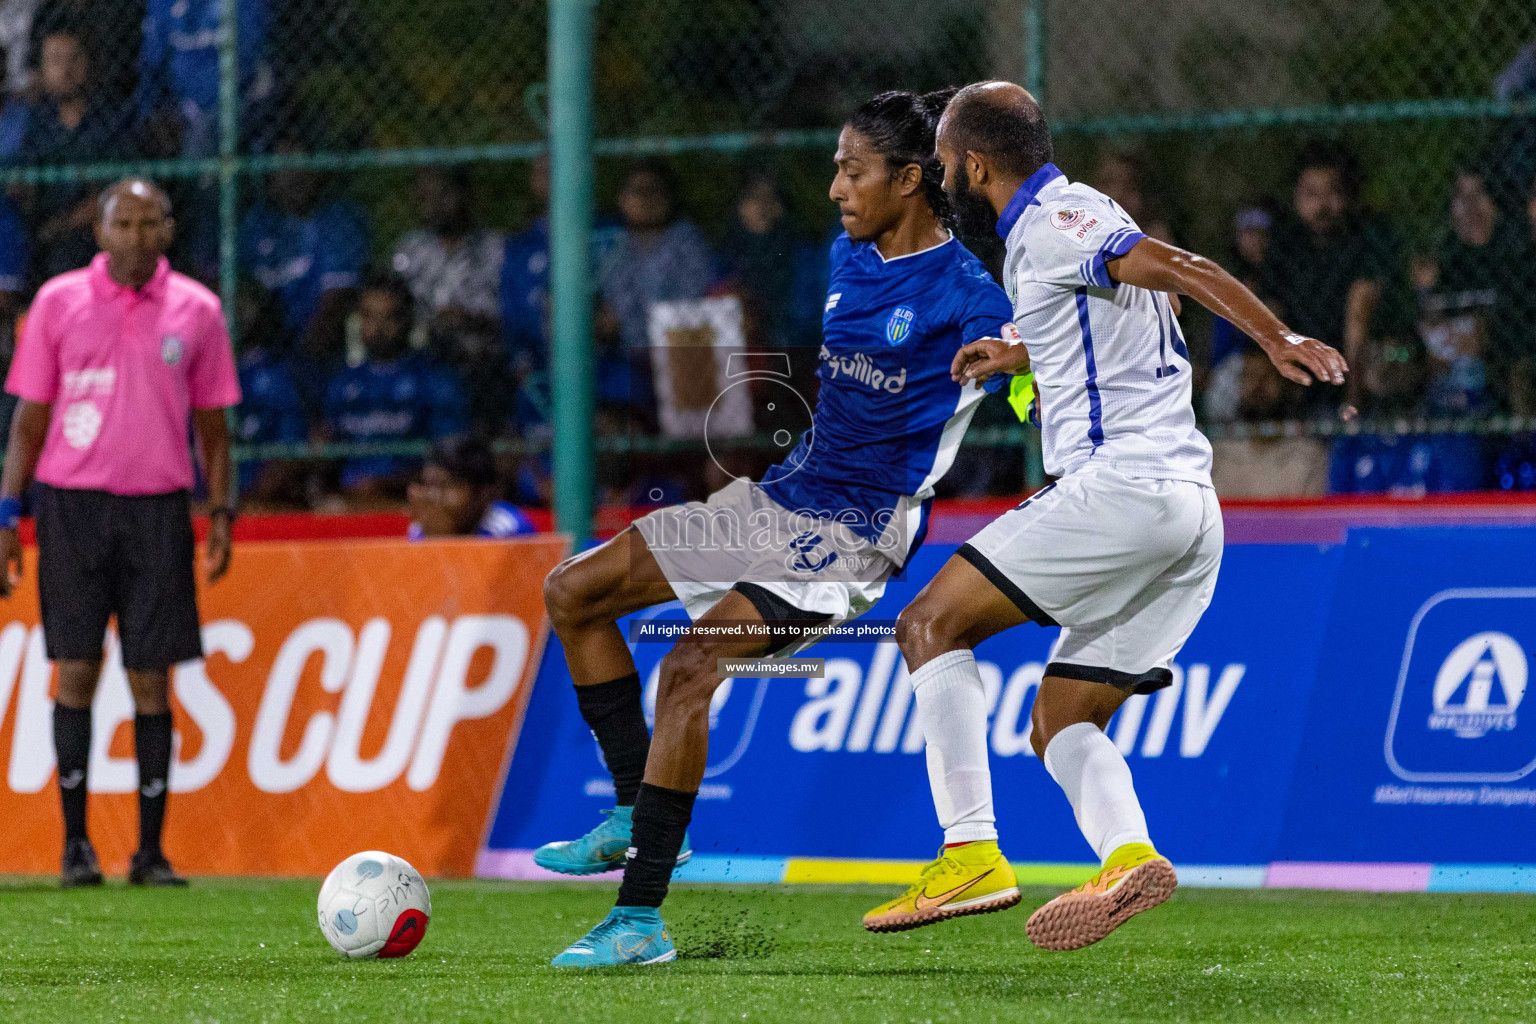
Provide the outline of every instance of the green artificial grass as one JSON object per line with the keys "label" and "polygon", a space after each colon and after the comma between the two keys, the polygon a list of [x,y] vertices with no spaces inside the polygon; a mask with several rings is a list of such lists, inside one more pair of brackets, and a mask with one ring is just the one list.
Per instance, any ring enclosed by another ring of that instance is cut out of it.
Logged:
{"label": "green artificial grass", "polygon": [[862,912],[894,890],[883,887],[676,887],[664,911],[681,954],[672,965],[597,971],[556,971],[546,962],[607,912],[611,886],[442,881],[432,886],[433,916],[423,945],[405,960],[348,962],[333,954],[314,925],[316,881],[198,880],[189,891],[138,891],[114,883],[101,890],[61,892],[49,880],[0,881],[0,1021],[81,1024],[94,1021],[247,1022],[370,1021],[558,1022],[923,1021],[1137,1022],[1188,1021],[1536,1022],[1536,896],[1441,894],[1382,895],[1186,889],[1089,950],[1065,954],[1036,951],[1023,934],[1027,913],[1055,891],[1028,890],[1020,908],[893,935],[868,935],[857,924]]}

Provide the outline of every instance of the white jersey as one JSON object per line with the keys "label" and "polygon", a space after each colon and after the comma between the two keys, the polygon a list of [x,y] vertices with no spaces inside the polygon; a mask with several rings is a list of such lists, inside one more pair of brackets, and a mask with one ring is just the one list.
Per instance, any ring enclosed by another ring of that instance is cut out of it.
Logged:
{"label": "white jersey", "polygon": [[1061,478],[1092,462],[1109,464],[1126,476],[1189,481],[1210,487],[1211,446],[1195,425],[1189,353],[1167,295],[1113,282],[1105,265],[1145,237],[1128,215],[1108,197],[1085,185],[1070,181],[1049,162],[1023,184],[998,219],[998,233],[1007,241],[1004,280],[1016,326],[1029,352],[1039,397],[1044,465],[1047,474]]}

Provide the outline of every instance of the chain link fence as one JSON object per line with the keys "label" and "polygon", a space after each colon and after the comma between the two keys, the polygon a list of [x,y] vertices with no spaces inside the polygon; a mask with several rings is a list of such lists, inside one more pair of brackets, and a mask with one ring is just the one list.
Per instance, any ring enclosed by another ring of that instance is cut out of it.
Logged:
{"label": "chain link fence", "polygon": [[[592,50],[598,217],[594,236],[600,500],[616,503],[696,497],[712,483],[695,442],[670,436],[636,407],[619,363],[645,341],[633,295],[739,297],[749,346],[815,350],[828,246],[837,220],[826,194],[838,126],[855,105],[882,88],[923,90],[996,76],[1025,82],[1042,94],[1066,172],[1113,195],[1149,231],[1222,260],[1294,325],[1351,351],[1356,382],[1348,394],[1304,395],[1269,378],[1243,338],[1185,303],[1202,416],[1218,447],[1218,475],[1227,494],[1536,488],[1536,289],[1531,288],[1536,240],[1536,6],[1511,0],[896,0],[831,5],[821,0],[601,0]],[[549,502],[548,103],[548,7],[542,0],[0,0],[6,91],[0,122],[0,342],[9,353],[12,324],[41,280],[90,259],[92,200],[103,183],[130,171],[152,174],[172,191],[180,224],[173,264],[223,292],[241,350],[246,402],[236,418],[244,486],[253,500],[302,508],[394,502],[431,439],[473,431],[495,442],[499,489],[525,505]],[[950,495],[1008,494],[1038,479],[1031,432],[989,401],[945,487]],[[673,245],[650,288],[620,290],[627,232],[658,215]],[[775,454],[764,436],[735,441],[747,463]],[[996,262],[999,247],[981,239],[976,251]]]}

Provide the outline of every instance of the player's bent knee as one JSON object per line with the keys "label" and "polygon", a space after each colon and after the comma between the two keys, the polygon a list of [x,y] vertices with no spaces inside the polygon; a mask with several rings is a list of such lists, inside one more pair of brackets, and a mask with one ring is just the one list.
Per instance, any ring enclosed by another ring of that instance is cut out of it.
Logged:
{"label": "player's bent knee", "polygon": [[555,567],[545,578],[543,588],[544,601],[550,617],[552,627],[557,631],[589,624],[593,618],[594,606],[593,595],[581,568],[574,559],[567,559]]}
{"label": "player's bent knee", "polygon": [[938,602],[921,595],[898,614],[897,625],[897,644],[910,665],[924,663],[937,655],[953,649],[961,639],[959,626]]}

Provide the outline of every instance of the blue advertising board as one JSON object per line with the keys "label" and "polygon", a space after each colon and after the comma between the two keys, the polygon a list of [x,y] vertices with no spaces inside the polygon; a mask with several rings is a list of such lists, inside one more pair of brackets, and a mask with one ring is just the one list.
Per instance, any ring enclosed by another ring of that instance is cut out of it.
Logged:
{"label": "blue advertising board", "polygon": [[[1172,686],[1150,697],[1132,697],[1108,731],[1128,758],[1157,841],[1175,860],[1205,864],[1255,864],[1268,860],[1278,841],[1291,769],[1299,747],[1343,548],[1303,545],[1241,545],[1228,549],[1213,605],[1179,658]],[[826,643],[809,653],[826,658],[826,678],[806,680],[733,679],[721,687],[712,709],[709,761],[691,833],[698,853],[802,858],[909,859],[928,858],[943,839],[935,819],[905,666],[893,643]],[[579,717],[558,643],[551,640],[488,843],[492,850],[525,850],[587,831],[613,798],[594,738]],[[991,710],[989,728],[999,829],[1006,852],[1018,861],[1082,862],[1092,858],[1065,800],[1028,745],[1029,712],[1055,631],[1030,625],[997,636],[977,649]],[[953,552],[953,546],[926,547],[868,618],[893,617]],[[666,644],[641,643],[634,650],[649,702]],[[643,614],[682,619],[682,609],[670,606]]]}
{"label": "blue advertising board", "polygon": [[1527,692],[1528,652],[1536,652],[1536,533],[1528,529],[1458,528],[1409,530],[1373,529],[1351,531],[1335,590],[1312,700],[1290,789],[1277,856],[1297,860],[1507,864],[1536,861],[1536,714],[1520,709]]}

